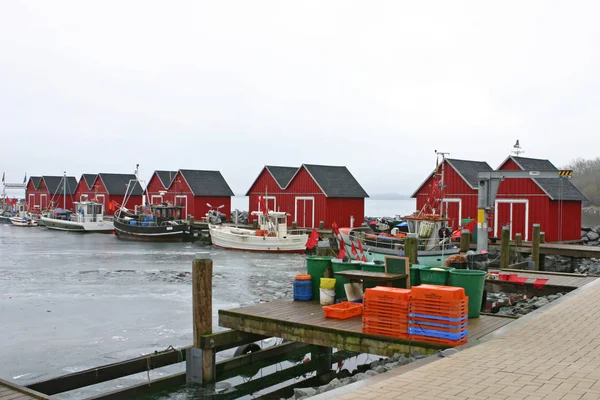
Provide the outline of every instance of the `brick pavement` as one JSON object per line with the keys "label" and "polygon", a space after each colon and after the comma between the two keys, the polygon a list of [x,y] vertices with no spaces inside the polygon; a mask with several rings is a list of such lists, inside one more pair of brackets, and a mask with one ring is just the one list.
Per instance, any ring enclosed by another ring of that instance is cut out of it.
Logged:
{"label": "brick pavement", "polygon": [[561,400],[580,399],[600,399],[600,279],[566,296],[559,302],[515,322],[509,330],[497,334],[477,345],[405,373],[381,380],[338,398],[345,400],[372,399],[382,400],[391,399],[470,399],[479,400],[528,399]]}

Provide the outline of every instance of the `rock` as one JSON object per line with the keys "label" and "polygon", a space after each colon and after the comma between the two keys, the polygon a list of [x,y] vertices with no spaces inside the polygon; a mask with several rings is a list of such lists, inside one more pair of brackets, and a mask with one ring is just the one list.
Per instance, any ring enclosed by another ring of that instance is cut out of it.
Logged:
{"label": "rock", "polygon": [[388,371],[398,367],[402,365],[401,363],[397,362],[392,362],[394,363],[389,363],[384,366],[387,372]]}
{"label": "rock", "polygon": [[585,235],[581,237],[581,241],[584,243],[586,243],[590,241],[590,239]]}
{"label": "rock", "polygon": [[587,233],[586,236],[590,241],[595,241],[599,239],[600,237],[600,235],[594,231],[591,231]]}
{"label": "rock", "polygon": [[438,354],[442,357],[448,357],[459,352],[457,350],[453,348],[449,348],[438,352]]}
{"label": "rock", "polygon": [[534,305],[536,309],[539,308],[540,308],[548,304],[549,304],[550,301],[546,298],[542,297],[543,298],[540,298],[532,304]]}
{"label": "rock", "polygon": [[370,377],[372,376],[376,376],[378,373],[377,372],[373,370],[370,370],[365,372],[365,375]]}
{"label": "rock", "polygon": [[294,389],[294,398],[297,399],[301,399],[307,397],[313,396],[317,394],[317,390],[309,387],[310,388],[298,388]]}
{"label": "rock", "polygon": [[547,297],[548,301],[550,301],[550,302],[555,300],[559,298],[561,296],[557,295],[550,295],[548,296]]}
{"label": "rock", "polygon": [[327,391],[332,390],[341,386],[342,386],[342,382],[339,379],[335,378],[333,380],[328,383],[323,391]]}
{"label": "rock", "polygon": [[[377,366],[373,371],[379,374],[382,373],[384,373],[388,371],[385,366]],[[368,374],[368,371],[367,372]]]}
{"label": "rock", "polygon": [[366,379],[367,376],[366,373],[361,372],[355,375],[354,374],[355,381],[358,381]]}
{"label": "rock", "polygon": [[401,353],[396,353],[391,357],[392,361],[396,362],[401,360],[402,359],[406,358],[407,357],[403,354]]}

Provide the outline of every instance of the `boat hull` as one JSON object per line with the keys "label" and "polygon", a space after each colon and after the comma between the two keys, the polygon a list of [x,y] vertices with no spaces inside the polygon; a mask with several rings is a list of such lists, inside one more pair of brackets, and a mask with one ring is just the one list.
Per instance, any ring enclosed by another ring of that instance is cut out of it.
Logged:
{"label": "boat hull", "polygon": [[114,222],[115,234],[118,238],[122,239],[142,241],[171,242],[189,242],[199,239],[199,236],[191,233],[189,225],[157,226],[150,226],[128,225],[116,220]]}
{"label": "boat hull", "polygon": [[245,233],[236,233],[232,232],[232,228],[224,225],[209,225],[209,230],[211,238],[212,244],[216,247],[233,250],[256,252],[283,253],[304,253],[306,250],[306,243],[308,239],[308,235],[304,234],[300,235],[287,235],[283,237],[255,236],[251,231],[247,230],[237,229],[237,231]]}
{"label": "boat hull", "polygon": [[13,217],[9,219],[12,225],[22,227],[37,227],[38,225],[37,221],[28,219],[24,219],[20,217]]}
{"label": "boat hull", "polygon": [[8,216],[4,216],[0,215],[0,224],[11,224],[10,217]]}
{"label": "boat hull", "polygon": [[53,218],[43,217],[40,219],[46,227],[50,229],[56,230],[76,232],[87,232],[110,233],[114,230],[114,226],[112,222],[105,221],[93,222],[78,222],[67,220],[62,220]]}

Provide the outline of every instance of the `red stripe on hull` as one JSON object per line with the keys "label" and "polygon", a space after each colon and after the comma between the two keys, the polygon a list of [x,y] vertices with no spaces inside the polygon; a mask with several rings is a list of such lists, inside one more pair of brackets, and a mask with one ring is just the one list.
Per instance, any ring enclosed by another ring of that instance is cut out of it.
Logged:
{"label": "red stripe on hull", "polygon": [[251,252],[273,253],[289,253],[304,254],[306,251],[306,249],[302,250],[253,250],[225,247],[214,244],[212,245],[215,247],[220,248],[228,250],[242,251]]}

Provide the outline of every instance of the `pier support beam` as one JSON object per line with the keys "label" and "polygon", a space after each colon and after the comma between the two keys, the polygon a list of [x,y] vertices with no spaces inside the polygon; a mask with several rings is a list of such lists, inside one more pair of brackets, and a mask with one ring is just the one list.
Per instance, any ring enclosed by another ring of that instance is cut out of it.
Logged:
{"label": "pier support beam", "polygon": [[523,242],[521,233],[516,233],[514,238],[515,242],[516,249],[515,251],[516,255],[516,259],[515,261],[517,264],[521,262],[522,260],[521,254],[518,250],[522,245]]}
{"label": "pier support beam", "polygon": [[510,264],[510,229],[507,225],[502,228],[501,239],[500,267],[502,269],[507,268]]}
{"label": "pier support beam", "polygon": [[540,255],[539,251],[540,247],[540,224],[533,224],[533,231],[532,254],[532,262],[533,260],[535,266],[535,270],[538,271],[540,270]]}
{"label": "pier support beam", "polygon": [[208,259],[194,259],[192,267],[192,287],[193,309],[193,327],[194,341],[193,348],[188,350],[186,369],[186,382],[200,384],[213,382],[215,378],[215,353],[214,348],[202,347],[202,336],[212,334],[212,271],[213,269],[212,260]]}
{"label": "pier support beam", "polygon": [[460,249],[461,253],[465,253],[470,250],[470,239],[471,241],[470,235],[470,231],[464,228],[461,232]]}
{"label": "pier support beam", "polygon": [[405,242],[405,247],[404,251],[405,253],[405,257],[409,257],[409,265],[418,264],[417,256],[418,248],[417,235],[413,233],[407,235]]}
{"label": "pier support beam", "polygon": [[320,346],[315,346],[314,350],[311,353],[311,360],[317,362],[317,368],[316,370],[318,376],[331,371],[332,363],[332,348],[328,347]]}

